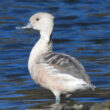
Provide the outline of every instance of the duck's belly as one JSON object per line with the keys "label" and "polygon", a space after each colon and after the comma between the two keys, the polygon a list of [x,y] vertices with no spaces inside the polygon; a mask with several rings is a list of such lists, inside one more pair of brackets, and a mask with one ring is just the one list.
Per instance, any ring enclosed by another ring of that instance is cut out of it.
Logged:
{"label": "duck's belly", "polygon": [[32,79],[38,84],[45,88],[46,88],[52,91],[58,91],[62,93],[73,92],[79,89],[86,89],[88,85],[84,80],[76,78],[71,75],[60,73],[57,71],[53,71],[51,66],[50,69],[47,69],[47,65],[43,64],[40,64],[36,65],[34,68],[33,66],[33,70],[31,74]]}

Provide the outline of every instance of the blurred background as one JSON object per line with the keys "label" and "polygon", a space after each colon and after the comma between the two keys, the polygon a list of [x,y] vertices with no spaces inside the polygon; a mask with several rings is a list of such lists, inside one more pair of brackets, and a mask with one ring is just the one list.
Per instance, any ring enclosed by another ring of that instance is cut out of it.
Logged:
{"label": "blurred background", "polygon": [[[0,0],[0,109],[11,110],[18,110],[35,108],[37,109],[45,109],[49,110],[48,105],[51,109],[55,107],[51,106],[54,102],[54,98],[53,94],[49,91],[42,88],[35,84],[31,78],[27,67],[28,57],[32,47],[39,38],[39,33],[34,30],[22,30],[16,29],[16,26],[21,26],[26,25],[31,15],[37,12],[48,12],[55,16],[55,25],[54,30],[52,35],[53,41],[53,52],[61,52],[72,55],[78,59],[84,66],[87,72],[90,76],[92,83],[97,87],[95,91],[88,91],[80,93],[75,93],[70,97],[68,105],[67,101],[62,99],[63,101],[62,103],[70,106],[74,104],[83,104],[87,107],[97,102],[102,102],[110,99],[110,1],[108,0]],[[56,110],[61,110],[57,108]]]}

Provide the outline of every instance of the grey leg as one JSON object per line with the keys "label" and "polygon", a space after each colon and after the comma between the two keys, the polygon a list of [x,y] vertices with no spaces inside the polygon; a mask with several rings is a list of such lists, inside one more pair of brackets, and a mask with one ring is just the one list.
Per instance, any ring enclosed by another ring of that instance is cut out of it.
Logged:
{"label": "grey leg", "polygon": [[55,103],[58,104],[60,103],[60,92],[56,91],[53,91],[53,92],[55,96]]}
{"label": "grey leg", "polygon": [[60,96],[59,95],[55,96],[56,101],[55,99],[56,104],[59,104],[60,102]]}

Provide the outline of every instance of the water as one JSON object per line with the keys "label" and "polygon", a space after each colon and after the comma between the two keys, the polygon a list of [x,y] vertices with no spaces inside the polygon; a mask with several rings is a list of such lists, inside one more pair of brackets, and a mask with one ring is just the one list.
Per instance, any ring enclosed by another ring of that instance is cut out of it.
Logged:
{"label": "water", "polygon": [[[40,11],[45,12],[49,12],[55,16],[55,26],[53,34],[53,46],[55,52],[61,52],[72,55],[78,59],[85,67],[87,71],[90,76],[92,82],[97,88],[95,92],[89,91],[76,94],[75,92],[71,97],[69,104],[64,100],[64,104],[67,104],[68,107],[72,104],[87,104],[88,106],[96,102],[101,102],[110,99],[110,39],[110,0],[99,1],[93,0],[61,0],[63,1],[55,0],[8,0],[1,0],[0,3],[0,109],[7,110],[18,110],[35,108],[38,109],[45,109],[49,110],[48,106],[54,109],[53,105],[54,101],[54,97],[52,93],[40,87],[34,83],[29,74],[27,66],[28,59],[29,53],[32,47],[36,41],[39,37],[39,33],[34,30],[20,30],[16,29],[16,26],[21,26],[25,25],[28,21],[29,17],[33,14]],[[57,106],[60,108],[65,105],[61,104],[63,105]]]}

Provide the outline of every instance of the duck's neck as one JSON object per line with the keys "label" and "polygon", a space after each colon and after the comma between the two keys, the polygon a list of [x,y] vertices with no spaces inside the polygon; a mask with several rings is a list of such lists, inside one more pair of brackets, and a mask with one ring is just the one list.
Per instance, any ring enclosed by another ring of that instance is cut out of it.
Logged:
{"label": "duck's neck", "polygon": [[44,36],[44,34],[41,34],[41,36],[39,40],[34,46],[31,51],[29,58],[28,65],[29,71],[32,67],[34,63],[35,64],[38,60],[40,56],[48,52],[51,52],[52,51],[52,47],[51,36]]}

